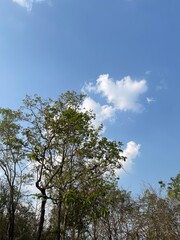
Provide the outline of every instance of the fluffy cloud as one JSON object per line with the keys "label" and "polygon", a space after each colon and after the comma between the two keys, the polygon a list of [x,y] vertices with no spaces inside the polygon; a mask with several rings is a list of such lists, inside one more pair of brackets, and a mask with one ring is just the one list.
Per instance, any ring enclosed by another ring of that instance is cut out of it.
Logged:
{"label": "fluffy cloud", "polygon": [[90,97],[86,97],[83,103],[82,108],[86,109],[87,110],[93,110],[93,111],[96,115],[96,119],[94,121],[95,126],[98,126],[103,122],[108,119],[112,119],[111,120],[114,118],[115,110],[112,106],[108,105],[100,105],[100,103],[96,102],[91,98]]}
{"label": "fluffy cloud", "polygon": [[[93,93],[98,94],[105,99],[105,104],[103,105],[89,97],[86,98],[83,104],[83,107],[88,110],[92,110],[96,115],[96,119],[94,122],[96,126],[105,121],[106,119],[111,121],[115,119],[115,114],[119,111],[123,111],[140,112],[144,109],[140,101],[140,96],[146,92],[148,88],[146,80],[142,79],[138,81],[133,79],[129,75],[120,80],[113,80],[111,77],[110,79],[108,74],[104,75],[100,75],[98,79],[96,80],[96,84],[91,83],[86,83],[82,90],[86,93],[89,94]],[[146,98],[148,103],[154,101],[154,99]]]}
{"label": "fluffy cloud", "polygon": [[[110,78],[108,74],[100,75],[96,81],[96,85],[91,82],[84,85],[83,91],[87,93],[92,93],[99,94],[106,99],[106,105],[102,105],[89,97],[85,98],[83,105],[83,109],[84,108],[88,110],[92,110],[96,115],[95,125],[98,125],[106,120],[110,120],[114,119],[117,111],[125,111],[140,112],[144,109],[140,101],[140,96],[145,93],[148,89],[146,80],[142,79],[138,81],[133,79],[129,75],[120,80],[114,80]],[[116,175],[121,175],[126,172],[130,172],[135,160],[139,154],[141,145],[134,142],[135,141],[129,141],[127,145],[123,152],[123,156],[127,158],[123,165],[122,169],[116,171]],[[151,103],[155,99],[150,98],[146,98],[147,102]]]}
{"label": "fluffy cloud", "polygon": [[113,106],[116,110],[125,111],[141,112],[143,108],[139,101],[139,99],[140,95],[141,95],[147,91],[147,84],[145,80],[143,79],[138,81],[134,80],[129,76],[127,76],[120,80],[115,81],[109,77],[108,73],[104,75],[100,75],[98,79],[96,81],[96,85],[91,84],[93,83],[86,84],[86,85],[84,89],[89,92],[99,93],[100,94],[104,97],[105,97],[108,103],[113,105]]}
{"label": "fluffy cloud", "polygon": [[31,11],[32,9],[33,4],[35,3],[39,3],[47,0],[12,0],[13,2],[21,6],[22,7],[26,8],[28,10],[26,11]]}
{"label": "fluffy cloud", "polygon": [[123,168],[119,170],[118,170],[116,174],[119,175],[120,175],[125,172],[130,172],[132,167],[134,163],[135,158],[136,159],[140,152],[140,149],[141,145],[134,142],[135,141],[132,141],[128,142],[126,147],[123,152],[123,156],[126,156],[127,158],[125,162],[123,164]]}

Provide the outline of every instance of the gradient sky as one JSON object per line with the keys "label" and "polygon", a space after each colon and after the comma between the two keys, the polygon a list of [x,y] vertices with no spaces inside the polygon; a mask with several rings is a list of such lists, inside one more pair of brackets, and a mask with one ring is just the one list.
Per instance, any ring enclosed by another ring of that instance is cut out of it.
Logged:
{"label": "gradient sky", "polygon": [[134,192],[140,192],[148,183],[156,187],[159,180],[167,181],[178,173],[180,165],[180,82],[180,0],[60,0],[0,0],[0,107],[18,108],[26,94],[38,94],[44,97],[56,98],[59,94],[69,90],[81,91],[87,94],[84,104],[86,108],[94,110],[97,114],[96,124],[103,122],[105,126],[103,134],[110,139],[124,142],[124,153],[128,158],[127,162],[124,167],[127,172],[120,172],[121,179],[119,185]]}

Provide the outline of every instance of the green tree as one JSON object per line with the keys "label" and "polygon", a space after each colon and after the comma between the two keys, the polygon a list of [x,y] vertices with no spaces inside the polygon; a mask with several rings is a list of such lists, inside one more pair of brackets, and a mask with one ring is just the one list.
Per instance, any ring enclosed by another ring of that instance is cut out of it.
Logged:
{"label": "green tree", "polygon": [[[34,231],[37,223],[36,218],[36,216],[31,203],[26,199],[20,199],[17,205],[15,213],[14,230],[14,239],[23,240],[34,240]],[[0,239],[3,240],[8,239],[7,231],[8,223],[8,205],[9,193],[8,189],[7,184],[4,180],[4,182],[0,180]]]}
{"label": "green tree", "polygon": [[52,211],[51,216],[51,229],[56,235],[56,231],[58,228],[58,223],[61,227],[61,239],[67,239],[68,237],[71,239],[98,239],[98,230],[97,228],[99,220],[107,214],[108,214],[108,205],[105,200],[109,193],[110,189],[114,187],[114,182],[109,179],[105,179],[103,176],[92,179],[88,175],[82,177],[84,178],[80,178],[77,186],[77,183],[72,186],[70,190],[65,193],[62,201],[61,208],[61,215],[60,224],[57,220],[57,215],[58,207],[55,205]]}
{"label": "green tree", "polygon": [[171,177],[170,181],[171,180],[168,184],[167,182],[167,184],[162,181],[159,181],[160,187],[162,188],[166,188],[167,194],[169,198],[176,201],[180,201],[180,173],[178,173],[175,177]]}
{"label": "green tree", "polygon": [[[28,146],[28,156],[31,161],[37,176],[36,181],[36,186],[40,192],[39,198],[41,198],[41,212],[37,236],[37,240],[41,239],[45,214],[46,203],[48,198],[59,201],[59,222],[62,203],[71,192],[80,184],[80,179],[87,176],[91,179],[98,179],[98,177],[105,175],[114,175],[115,168],[120,168],[122,161],[126,159],[121,156],[121,143],[110,141],[107,138],[100,136],[101,127],[97,129],[93,126],[92,121],[95,116],[90,112],[81,110],[82,103],[84,95],[73,92],[68,92],[63,94],[56,100],[49,99],[43,100],[37,96],[33,98],[27,97],[24,102],[24,119],[28,125],[24,130]],[[59,228],[57,232],[57,239],[64,238],[65,230],[65,225],[63,225],[63,234],[60,233],[60,221],[58,224]]]}
{"label": "green tree", "polygon": [[179,201],[180,201],[180,173],[179,173],[175,176],[177,177],[172,177],[170,183],[169,181],[167,191],[169,198]]}
{"label": "green tree", "polygon": [[6,185],[2,180],[0,177],[0,227],[1,225],[0,230],[0,239],[5,239],[7,235],[7,221],[8,223],[7,218],[7,207],[8,197],[8,193]]}
{"label": "green tree", "polygon": [[8,217],[8,222],[7,239],[12,240],[14,239],[14,233],[15,213],[20,199],[22,194],[22,187],[26,180],[26,176],[25,169],[26,168],[24,160],[25,158],[24,147],[24,143],[21,136],[20,115],[19,111],[15,111],[8,109],[2,109],[1,107],[0,112],[0,169],[2,172],[2,177],[4,180],[6,188],[7,186],[6,198],[7,196],[6,202]]}
{"label": "green tree", "polygon": [[25,204],[22,202],[18,205],[16,213],[15,224],[15,231],[14,236],[15,234],[15,239],[22,240],[34,240],[35,236],[35,230],[37,225],[36,214],[33,207],[32,203],[31,203],[28,201],[26,201]]}

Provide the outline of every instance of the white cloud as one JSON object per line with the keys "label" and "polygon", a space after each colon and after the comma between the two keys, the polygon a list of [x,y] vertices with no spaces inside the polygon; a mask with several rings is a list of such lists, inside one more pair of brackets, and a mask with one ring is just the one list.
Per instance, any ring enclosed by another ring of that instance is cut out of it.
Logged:
{"label": "white cloud", "polygon": [[[83,105],[84,108],[88,110],[92,110],[96,115],[95,125],[99,125],[101,123],[106,120],[114,120],[116,111],[125,111],[140,112],[144,109],[140,101],[140,96],[145,93],[148,89],[146,80],[142,79],[138,81],[133,79],[129,75],[120,80],[114,80],[110,78],[108,74],[104,75],[100,75],[98,79],[96,80],[96,84],[91,83],[86,83],[83,89],[84,92],[91,93],[99,94],[106,99],[106,105],[102,105],[89,97],[85,98]],[[139,154],[141,145],[134,142],[135,141],[129,141],[127,145],[123,152],[123,156],[127,158],[125,162],[122,163],[123,165],[122,169],[116,171],[116,175],[121,175],[126,172],[130,172],[135,160]],[[150,102],[154,101],[154,99],[150,98],[145,99]]]}
{"label": "white cloud", "polygon": [[117,175],[121,175],[122,173],[126,173],[130,172],[134,163],[134,161],[140,153],[140,151],[141,145],[134,142],[135,141],[132,141],[128,142],[126,147],[123,152],[123,156],[127,157],[126,161],[124,162],[123,163],[123,168],[117,171],[116,173]]}
{"label": "white cloud", "polygon": [[33,4],[36,3],[40,3],[48,0],[12,0],[12,1],[22,7],[26,8],[28,10],[26,11],[31,11],[32,9]]}
{"label": "white cloud", "polygon": [[86,81],[85,85],[82,90],[84,91],[82,92],[87,92],[85,91],[90,92],[96,92],[96,86],[93,86],[95,85],[91,82],[87,83]]}
{"label": "white cloud", "polygon": [[[88,110],[92,110],[96,115],[96,119],[94,122],[95,125],[98,126],[107,119],[111,121],[115,119],[115,114],[119,111],[125,111],[140,112],[144,109],[140,101],[140,96],[147,91],[148,88],[146,80],[143,79],[138,81],[132,79],[129,75],[120,80],[115,81],[111,77],[110,79],[108,74],[103,74],[105,75],[100,75],[98,79],[96,80],[96,84],[91,83],[93,82],[86,83],[82,90],[83,92],[87,93],[93,93],[98,94],[105,98],[105,104],[103,105],[89,97],[86,98],[83,104],[83,107]],[[149,103],[155,101],[147,97],[146,99]]]}
{"label": "white cloud", "polygon": [[116,110],[125,111],[141,112],[143,108],[144,107],[140,104],[139,99],[140,96],[148,90],[146,80],[143,79],[138,81],[137,80],[133,80],[130,76],[127,76],[120,80],[115,81],[109,77],[108,73],[104,75],[100,75],[98,79],[96,81],[96,86],[91,83],[85,85],[84,90],[88,91],[89,92],[99,93],[104,97],[105,97],[109,104],[112,104],[113,106]]}
{"label": "white cloud", "polygon": [[33,0],[11,0],[15,3],[16,3],[22,7],[26,8],[28,11],[31,11],[33,2]]}
{"label": "white cloud", "polygon": [[83,103],[82,108],[86,109],[87,110],[91,110],[96,114],[96,118],[93,123],[94,123],[95,126],[99,126],[103,121],[111,119],[112,120],[114,118],[115,110],[112,106],[108,105],[99,105],[101,104],[95,101],[91,98],[90,97],[86,97]]}

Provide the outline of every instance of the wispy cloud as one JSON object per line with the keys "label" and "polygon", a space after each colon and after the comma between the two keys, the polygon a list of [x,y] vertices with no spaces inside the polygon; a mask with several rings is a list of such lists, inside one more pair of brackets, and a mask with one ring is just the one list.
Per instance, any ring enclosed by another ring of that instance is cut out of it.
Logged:
{"label": "wispy cloud", "polygon": [[156,91],[167,90],[167,86],[165,80],[161,80],[160,82],[156,87]]}
{"label": "wispy cloud", "polygon": [[146,100],[148,104],[152,104],[150,103],[157,101],[155,99],[151,97],[147,97]]}
{"label": "wispy cloud", "polygon": [[47,1],[48,3],[48,0],[12,0],[12,1],[22,7],[27,9],[27,11],[31,11],[33,6],[33,4],[37,3],[41,3]]}
{"label": "wispy cloud", "polygon": [[92,92],[101,94],[101,96],[105,97],[108,104],[111,104],[116,110],[125,111],[141,112],[143,108],[143,107],[139,100],[140,95],[141,95],[146,92],[148,88],[146,80],[143,79],[138,81],[133,79],[129,76],[127,76],[120,80],[116,80],[116,81],[111,78],[110,79],[108,74],[104,74],[106,75],[100,75],[98,79],[97,78],[96,83],[94,86],[93,83],[89,83],[85,85],[84,90],[88,92]]}

